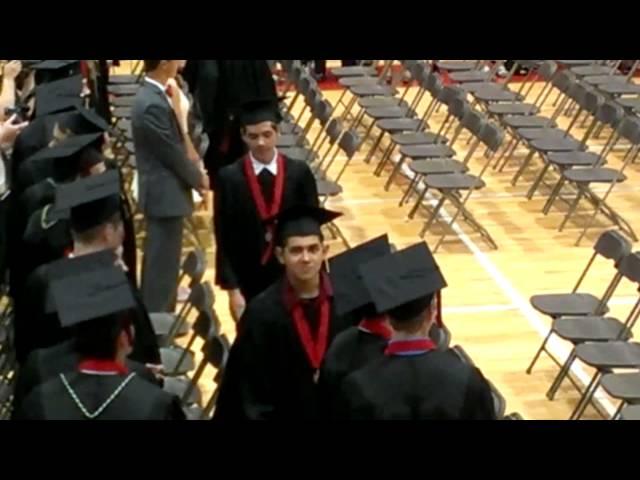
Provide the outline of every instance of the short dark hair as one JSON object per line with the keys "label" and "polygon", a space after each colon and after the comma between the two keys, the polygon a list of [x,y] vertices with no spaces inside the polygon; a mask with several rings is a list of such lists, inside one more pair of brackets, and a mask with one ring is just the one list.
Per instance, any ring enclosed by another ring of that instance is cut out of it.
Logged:
{"label": "short dark hair", "polygon": [[[276,132],[278,132],[278,124],[274,122],[270,122],[272,129]],[[240,128],[242,134],[246,133],[247,127],[247,125],[241,125]]]}
{"label": "short dark hair", "polygon": [[387,312],[393,326],[401,329],[413,329],[424,323],[423,313],[432,306],[435,294],[432,293],[419,298],[396,307]]}
{"label": "short dark hair", "polygon": [[101,224],[89,229],[82,232],[78,232],[72,229],[72,236],[74,241],[78,241],[84,244],[90,244],[96,241],[96,240],[100,234],[102,229],[105,225],[110,224],[114,226],[114,227],[120,224],[124,221],[120,211],[114,213],[111,217]]}
{"label": "short dark hair", "polygon": [[292,234],[284,232],[284,234],[276,234],[275,239],[275,244],[277,247],[284,248],[286,247],[287,241],[289,238],[297,236],[317,236],[320,243],[324,243],[324,236],[322,232],[317,232],[311,233],[307,235],[301,232],[300,235]]}
{"label": "short dark hair", "polygon": [[82,357],[89,357],[101,359],[114,359],[117,352],[116,343],[118,337],[122,331],[131,326],[131,318],[127,311],[118,314],[101,317],[83,323],[77,326],[75,331],[76,335],[76,351]]}
{"label": "short dark hair", "polygon": [[155,71],[163,60],[143,60],[144,64],[144,69],[145,73],[151,72]]}

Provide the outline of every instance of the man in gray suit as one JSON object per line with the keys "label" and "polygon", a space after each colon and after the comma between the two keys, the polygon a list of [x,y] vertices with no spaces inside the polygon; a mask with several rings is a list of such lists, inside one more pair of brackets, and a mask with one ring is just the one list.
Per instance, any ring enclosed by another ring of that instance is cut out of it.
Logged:
{"label": "man in gray suit", "polygon": [[132,111],[132,125],[139,180],[139,205],[146,219],[147,231],[144,252],[141,289],[145,305],[150,312],[169,312],[174,310],[180,265],[184,218],[193,214],[192,188],[201,191],[210,189],[208,175],[198,165],[188,158],[183,135],[166,89],[167,81],[177,75],[178,60],[144,60],[146,76],[144,82],[136,96]]}

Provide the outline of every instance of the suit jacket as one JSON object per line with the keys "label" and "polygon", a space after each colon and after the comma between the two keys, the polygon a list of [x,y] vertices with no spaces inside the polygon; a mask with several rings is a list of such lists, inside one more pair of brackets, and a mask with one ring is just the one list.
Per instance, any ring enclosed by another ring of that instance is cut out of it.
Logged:
{"label": "suit jacket", "polygon": [[132,111],[132,129],[135,148],[139,182],[139,204],[144,216],[161,218],[166,217],[182,217],[191,215],[193,211],[192,188],[197,188],[202,180],[200,170],[187,157],[184,139],[174,112],[166,96],[157,86],[144,82],[136,96]]}

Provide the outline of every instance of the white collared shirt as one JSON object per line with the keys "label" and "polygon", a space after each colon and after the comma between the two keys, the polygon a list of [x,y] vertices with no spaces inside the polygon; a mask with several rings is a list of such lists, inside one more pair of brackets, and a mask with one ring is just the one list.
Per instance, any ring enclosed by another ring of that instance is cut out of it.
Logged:
{"label": "white collared shirt", "polygon": [[259,175],[265,168],[275,176],[277,175],[277,161],[278,153],[277,149],[274,149],[274,154],[273,158],[269,164],[265,164],[260,162],[255,159],[251,153],[249,153],[255,174]]}
{"label": "white collared shirt", "polygon": [[145,81],[152,85],[153,85],[160,89],[171,106],[171,103],[172,105],[171,98],[167,95],[166,90],[166,86],[155,80],[148,77],[145,77]]}

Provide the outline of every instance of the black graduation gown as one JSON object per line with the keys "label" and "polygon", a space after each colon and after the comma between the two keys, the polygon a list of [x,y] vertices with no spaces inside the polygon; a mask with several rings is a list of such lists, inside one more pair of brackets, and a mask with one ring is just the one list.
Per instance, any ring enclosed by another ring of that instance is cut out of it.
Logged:
{"label": "black graduation gown", "polygon": [[[247,301],[260,293],[275,281],[284,270],[273,255],[267,265],[262,266],[260,262],[263,251],[267,244],[265,238],[265,227],[258,214],[244,171],[242,159],[220,171],[214,205],[214,220],[216,244],[216,283],[225,289],[240,288]],[[318,197],[315,179],[308,165],[300,161],[285,158],[285,176],[281,212],[295,205],[305,205],[318,206]]]}
{"label": "black graduation gown", "polygon": [[[286,280],[281,279],[253,300],[248,306],[242,320],[243,324],[231,349],[221,384],[213,420],[227,421],[257,419],[286,420],[310,420],[319,418],[318,387],[314,380],[315,371],[308,358],[286,305],[284,295]],[[336,315],[332,305],[331,309],[328,345],[342,331],[349,326],[349,320]]]}
{"label": "black graduation gown", "polygon": [[445,351],[432,351],[417,355],[399,356],[383,356],[349,375],[343,382],[341,395],[346,409],[345,414],[348,419],[359,420],[494,420],[496,416],[494,403],[489,385],[478,369],[462,362],[452,350]]}
{"label": "black graduation gown", "polygon": [[[95,420],[184,420],[185,416],[178,398],[135,374]],[[15,416],[19,420],[89,420],[82,411],[58,375],[32,390],[22,403]],[[123,384],[130,375],[92,375],[79,372],[64,373],[69,386],[89,413],[95,413]]]}
{"label": "black graduation gown", "polygon": [[[34,350],[53,346],[70,338],[70,331],[61,328],[58,317],[56,313],[48,313],[46,308],[48,292],[51,281],[49,263],[37,268],[30,276],[25,286],[21,303],[22,308],[17,312],[15,320],[15,333],[16,353],[18,361],[22,364],[26,359],[28,354]],[[132,286],[133,292],[137,305],[132,321],[135,329],[134,347],[129,359],[145,364],[160,364],[161,360],[156,336],[148,313],[142,302],[136,287]]]}
{"label": "black graduation gown", "polygon": [[349,374],[361,368],[374,360],[383,356],[388,340],[376,334],[364,331],[357,327],[350,327],[336,337],[326,355],[322,369],[318,386],[321,406],[323,416],[330,419],[340,418],[341,414],[340,395],[342,382]]}
{"label": "black graduation gown", "polygon": [[[61,373],[72,371],[81,359],[75,349],[75,340],[71,339],[51,347],[33,351],[19,370],[16,380],[13,401],[14,415],[22,402],[33,389]],[[160,386],[160,382],[146,366],[135,361],[127,360],[127,366],[130,371],[134,371],[143,379]]]}

